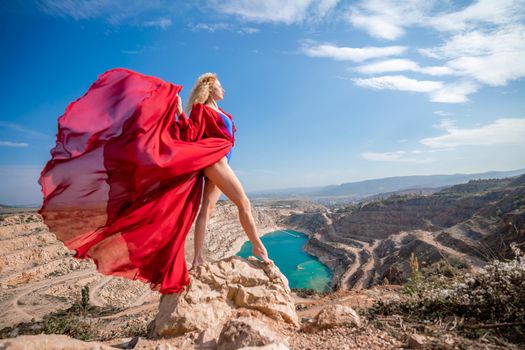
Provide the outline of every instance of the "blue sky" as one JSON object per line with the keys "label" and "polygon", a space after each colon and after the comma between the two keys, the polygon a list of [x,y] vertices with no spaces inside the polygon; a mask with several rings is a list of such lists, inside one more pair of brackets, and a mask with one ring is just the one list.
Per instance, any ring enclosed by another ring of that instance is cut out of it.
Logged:
{"label": "blue sky", "polygon": [[3,81],[0,92],[0,203],[21,204],[42,202],[37,179],[54,146],[57,120],[69,103],[82,95],[99,74],[113,67],[125,67],[184,86],[180,96],[185,100],[198,75],[210,71],[217,73],[226,92],[219,105],[233,115],[237,127],[236,142],[230,163],[247,191],[293,187],[327,185],[389,176],[480,172],[492,170],[511,170],[525,167],[525,19],[525,1],[358,1],[312,0],[280,1],[203,0],[190,2],[161,0],[93,1],[54,0],[26,1],[0,2],[1,65]]}

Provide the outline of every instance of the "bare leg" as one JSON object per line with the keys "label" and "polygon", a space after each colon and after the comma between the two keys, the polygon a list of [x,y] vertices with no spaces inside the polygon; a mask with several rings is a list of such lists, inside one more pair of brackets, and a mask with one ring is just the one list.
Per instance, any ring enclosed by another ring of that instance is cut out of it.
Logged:
{"label": "bare leg", "polygon": [[205,177],[205,183],[203,192],[203,196],[199,212],[196,219],[194,235],[194,256],[192,264],[192,268],[205,262],[202,255],[202,250],[208,222],[210,218],[221,193],[220,189],[209,179]]}
{"label": "bare leg", "polygon": [[274,262],[268,256],[266,249],[257,234],[255,222],[251,210],[251,204],[243,189],[242,185],[229,165],[225,156],[220,161],[204,169],[205,176],[212,180],[217,186],[238,208],[239,220],[245,232],[253,245],[252,254],[261,258],[264,262],[269,264]]}

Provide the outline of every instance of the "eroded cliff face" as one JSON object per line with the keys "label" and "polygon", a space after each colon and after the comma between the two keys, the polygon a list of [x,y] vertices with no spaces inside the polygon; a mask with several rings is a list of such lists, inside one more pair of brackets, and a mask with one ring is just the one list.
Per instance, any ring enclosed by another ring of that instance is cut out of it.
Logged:
{"label": "eroded cliff face", "polygon": [[[421,266],[429,266],[439,261],[460,268],[477,270],[492,258],[510,257],[509,243],[525,241],[525,175],[516,179],[486,180],[471,181],[467,184],[457,185],[429,195],[393,196],[386,199],[360,203],[355,205],[337,207],[319,212],[321,220],[309,213],[289,216],[285,221],[299,231],[307,229],[302,225],[316,228],[314,232],[310,232],[310,240],[305,248],[332,269],[334,273],[332,284],[335,289],[360,289],[383,283],[387,279],[389,283],[403,284],[411,273],[410,260],[412,252],[416,255]],[[315,223],[325,222],[316,227]]]}

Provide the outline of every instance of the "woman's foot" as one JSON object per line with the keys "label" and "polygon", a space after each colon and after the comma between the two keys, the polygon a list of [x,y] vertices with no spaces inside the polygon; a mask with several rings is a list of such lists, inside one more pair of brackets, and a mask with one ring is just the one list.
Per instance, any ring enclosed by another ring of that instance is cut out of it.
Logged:
{"label": "woman's foot", "polygon": [[189,271],[193,270],[196,267],[204,264],[208,262],[201,257],[195,257],[193,260],[191,269]]}
{"label": "woman's foot", "polygon": [[269,259],[266,249],[264,246],[253,246],[252,251],[252,255],[259,257],[263,260],[263,262],[269,265],[272,264],[274,264],[273,260]]}

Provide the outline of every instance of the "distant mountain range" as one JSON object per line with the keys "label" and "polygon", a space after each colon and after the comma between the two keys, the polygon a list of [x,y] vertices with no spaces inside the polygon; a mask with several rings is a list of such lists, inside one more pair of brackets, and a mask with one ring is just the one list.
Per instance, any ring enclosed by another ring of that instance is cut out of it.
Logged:
{"label": "distant mountain range", "polygon": [[[251,199],[264,200],[286,199],[297,198],[312,200],[326,204],[331,203],[351,202],[356,201],[372,196],[385,193],[411,190],[412,191],[420,190],[425,193],[431,189],[440,189],[447,186],[465,183],[471,180],[513,177],[518,175],[525,174],[525,168],[511,171],[493,171],[481,173],[467,174],[433,175],[405,176],[390,177],[345,183],[338,185],[290,188],[248,192],[247,194]],[[31,208],[40,207],[40,204],[30,204],[13,206],[0,204],[0,208],[7,208],[11,207],[24,208]]]}
{"label": "distant mountain range", "polygon": [[345,183],[339,185],[335,185],[316,187],[305,187],[249,192],[248,197],[255,199],[269,199],[297,197],[306,199],[337,198],[343,197],[349,200],[357,200],[383,193],[417,189],[426,190],[434,188],[437,189],[458,184],[466,183],[471,180],[482,179],[502,178],[518,176],[525,173],[525,168],[511,171],[493,171],[481,173],[469,174],[433,175],[407,176],[402,176],[390,177]]}

